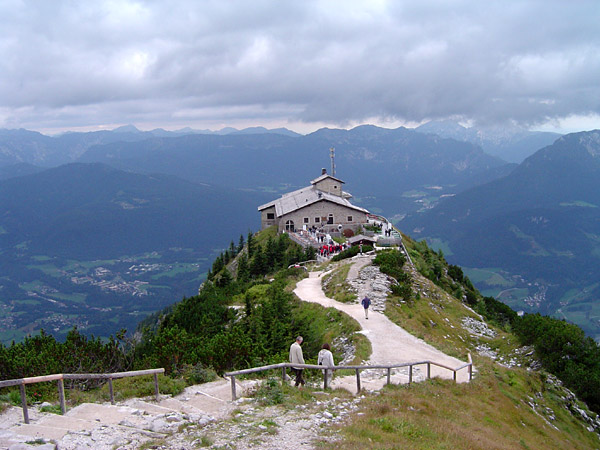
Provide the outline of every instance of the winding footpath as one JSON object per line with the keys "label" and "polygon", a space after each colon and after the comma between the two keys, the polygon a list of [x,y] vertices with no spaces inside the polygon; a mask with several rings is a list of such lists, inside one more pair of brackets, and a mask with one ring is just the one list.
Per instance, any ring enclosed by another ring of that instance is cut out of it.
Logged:
{"label": "winding footpath", "polygon": [[[294,292],[301,300],[320,304],[325,307],[333,307],[345,313],[356,320],[362,328],[361,332],[370,340],[372,351],[369,360],[364,364],[373,365],[412,362],[428,360],[453,368],[461,366],[464,362],[447,355],[409,333],[389,320],[384,314],[370,309],[369,319],[365,319],[362,306],[358,303],[363,295],[369,295],[369,285],[359,291],[357,303],[353,304],[342,303],[330,298],[326,297],[321,287],[321,283],[324,272],[310,272],[308,277],[299,282]],[[368,390],[377,390],[386,382],[387,371],[373,369],[373,371],[364,371],[361,375],[361,386]],[[358,276],[361,269],[372,262],[368,255],[356,259],[349,271],[348,280]],[[408,368],[393,370],[392,383],[408,383]],[[431,376],[449,379],[453,379],[453,372],[437,366],[431,365]],[[355,377],[340,377],[334,379],[333,387],[345,387],[354,386],[350,390],[355,389]],[[426,377],[426,365],[416,366],[413,372],[413,381],[420,381]],[[457,382],[467,382],[469,377],[467,368],[457,371]]]}
{"label": "winding footpath", "polygon": [[[323,401],[293,409],[270,407],[263,411],[243,398],[231,403],[230,381],[225,378],[214,382],[189,387],[177,397],[162,396],[159,402],[132,399],[116,404],[83,404],[71,409],[63,416],[30,410],[31,425],[23,424],[21,408],[12,407],[0,415],[0,450],[55,450],[111,450],[117,448],[124,450],[135,450],[151,439],[158,443],[150,448],[165,449],[177,449],[206,446],[206,442],[203,438],[208,435],[215,446],[227,449],[232,444],[239,450],[315,450],[314,438],[323,438],[330,424],[345,420],[357,407],[362,395],[348,401],[323,392]],[[361,332],[371,341],[372,353],[366,364],[371,365],[429,360],[451,367],[458,367],[464,363],[442,353],[394,324],[382,312],[386,297],[377,280],[378,271],[367,267],[373,260],[367,255],[353,259],[347,281],[353,282],[360,298],[365,295],[376,298],[377,310],[371,310],[366,321],[361,304],[345,304],[326,297],[321,286],[324,272],[311,272],[309,277],[299,282],[294,292],[300,299],[339,309],[355,319],[361,326]],[[378,390],[385,384],[387,371],[380,369],[361,370],[361,387],[364,392]],[[356,376],[335,376],[332,385],[356,393]],[[393,370],[391,383],[408,383],[408,368]],[[431,375],[452,379],[452,371],[431,366]],[[413,381],[423,380],[426,375],[426,366],[418,366],[413,373]],[[238,384],[240,393],[250,389],[256,381],[247,380]],[[462,382],[468,381],[468,372],[461,369],[456,380]],[[232,411],[237,411],[236,421],[220,420],[231,417]],[[275,433],[263,424],[267,421],[274,426]],[[335,417],[330,410],[338,411]]]}

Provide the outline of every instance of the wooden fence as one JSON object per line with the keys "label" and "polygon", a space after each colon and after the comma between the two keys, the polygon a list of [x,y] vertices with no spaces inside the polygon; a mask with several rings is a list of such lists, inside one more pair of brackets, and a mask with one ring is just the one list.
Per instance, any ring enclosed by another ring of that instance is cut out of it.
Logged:
{"label": "wooden fence", "polygon": [[104,379],[108,380],[110,398],[111,404],[115,403],[114,398],[113,379],[123,378],[137,376],[150,375],[154,375],[155,397],[158,402],[159,397],[158,374],[165,372],[163,367],[158,369],[153,369],[134,371],[112,373],[94,374],[57,374],[0,381],[0,388],[14,386],[19,386],[20,390],[24,421],[27,425],[29,422],[25,385],[43,382],[57,381],[58,391],[61,410],[62,414],[66,413],[64,389],[64,380],[91,379]]}
{"label": "wooden fence", "polygon": [[[472,381],[472,363],[471,356],[469,353],[468,358],[469,362],[465,363],[458,367],[454,368],[432,361],[423,361],[403,363],[388,365],[336,366],[330,368],[336,370],[354,370],[356,375],[357,393],[361,391],[360,371],[370,369],[383,369],[387,370],[387,384],[391,384],[391,373],[393,369],[405,367],[409,367],[409,385],[413,380],[413,367],[420,365],[427,365],[427,379],[431,378],[431,365],[437,366],[453,372],[453,380],[457,382],[457,372],[466,368],[468,371],[469,381]],[[281,369],[282,382],[286,377],[286,369],[292,367],[306,369],[313,369],[324,370],[324,366],[320,365],[302,364],[281,363],[271,365],[258,367],[225,373],[224,375],[231,378],[231,384],[232,400],[237,400],[236,391],[235,376],[277,369]],[[323,384],[325,390],[327,388],[328,378],[324,371],[323,376]]]}

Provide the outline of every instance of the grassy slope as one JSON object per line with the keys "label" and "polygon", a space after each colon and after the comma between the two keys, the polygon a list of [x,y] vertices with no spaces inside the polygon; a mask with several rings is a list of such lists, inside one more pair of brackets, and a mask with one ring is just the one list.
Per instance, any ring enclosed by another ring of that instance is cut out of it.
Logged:
{"label": "grassy slope", "polygon": [[[530,361],[518,351],[518,341],[514,335],[492,327],[498,334],[493,338],[473,337],[462,325],[462,319],[467,316],[481,320],[477,314],[419,274],[413,272],[414,288],[421,296],[412,306],[390,297],[386,313],[390,319],[412,333],[447,353],[464,360],[471,354],[476,368],[474,379],[470,384],[455,384],[449,381],[433,380],[408,386],[389,386],[378,394],[367,395],[361,405],[361,414],[353,415],[353,420],[338,428],[342,440],[335,443],[335,449],[519,449],[581,449],[600,448],[600,440],[597,434],[587,431],[587,425],[568,410],[567,391],[550,382],[550,378],[540,372],[523,369]],[[514,360],[514,368],[508,368],[487,357],[479,356],[475,348],[484,345],[497,352],[499,361]],[[332,444],[323,444],[322,448],[333,448]]]}

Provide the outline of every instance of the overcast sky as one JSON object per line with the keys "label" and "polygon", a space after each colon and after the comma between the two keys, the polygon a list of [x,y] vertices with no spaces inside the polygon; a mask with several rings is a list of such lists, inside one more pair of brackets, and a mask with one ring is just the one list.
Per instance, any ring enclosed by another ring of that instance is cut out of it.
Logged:
{"label": "overcast sky", "polygon": [[413,126],[428,120],[451,118],[467,123],[490,124],[514,123],[535,129],[586,130],[600,127],[600,0],[491,1],[487,0],[392,1],[228,0],[207,1],[191,0],[152,1],[0,0],[0,128],[25,128],[50,133],[68,129],[92,130],[134,123],[139,129],[192,127],[197,129],[247,126],[286,127],[305,134],[323,126],[346,127],[370,122],[385,127]]}

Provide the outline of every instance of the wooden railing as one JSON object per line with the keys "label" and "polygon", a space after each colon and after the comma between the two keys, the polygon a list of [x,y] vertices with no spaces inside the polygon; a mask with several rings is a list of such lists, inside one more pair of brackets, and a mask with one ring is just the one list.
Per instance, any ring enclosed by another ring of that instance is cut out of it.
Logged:
{"label": "wooden railing", "polygon": [[[232,401],[237,400],[236,391],[235,376],[242,375],[277,369],[281,369],[282,382],[286,377],[286,369],[292,367],[306,369],[315,369],[322,370],[326,369],[343,370],[354,370],[356,375],[357,393],[361,391],[360,371],[370,369],[387,369],[387,384],[391,384],[391,371],[396,368],[409,367],[409,385],[413,380],[413,367],[420,365],[427,365],[427,379],[431,378],[431,367],[432,365],[446,369],[453,372],[453,380],[457,382],[457,372],[466,368],[468,371],[469,382],[472,380],[472,366],[473,366],[470,353],[468,356],[469,361],[458,367],[454,368],[432,361],[423,361],[403,363],[387,365],[334,366],[330,368],[326,368],[322,365],[300,364],[282,363],[258,367],[225,373],[224,376],[231,378],[231,383]],[[323,376],[323,384],[325,390],[328,386],[328,378],[324,371]]]}
{"label": "wooden railing", "polygon": [[57,381],[58,391],[61,410],[62,414],[66,413],[64,389],[64,380],[91,379],[104,379],[108,380],[110,398],[111,404],[115,404],[114,397],[114,393],[112,380],[122,378],[137,376],[150,375],[154,376],[155,397],[158,402],[159,397],[158,374],[165,372],[163,367],[158,369],[153,369],[134,371],[112,373],[94,374],[57,374],[0,381],[0,388],[14,386],[19,386],[20,390],[24,421],[27,425],[29,422],[25,385],[43,382]]}

